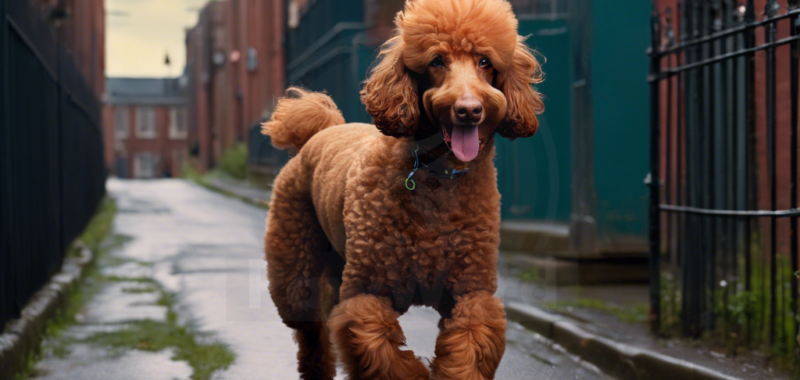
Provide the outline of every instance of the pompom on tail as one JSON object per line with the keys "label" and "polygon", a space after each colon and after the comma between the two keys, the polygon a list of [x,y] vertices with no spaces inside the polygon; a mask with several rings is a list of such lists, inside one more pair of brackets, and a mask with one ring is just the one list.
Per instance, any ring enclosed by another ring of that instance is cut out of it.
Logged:
{"label": "pompom on tail", "polygon": [[330,97],[323,93],[311,92],[295,87],[291,87],[286,90],[286,96],[279,100],[275,110],[270,120],[262,125],[262,134],[270,136],[274,146],[280,149],[292,148],[297,151],[315,134],[329,127],[346,123],[341,112]]}

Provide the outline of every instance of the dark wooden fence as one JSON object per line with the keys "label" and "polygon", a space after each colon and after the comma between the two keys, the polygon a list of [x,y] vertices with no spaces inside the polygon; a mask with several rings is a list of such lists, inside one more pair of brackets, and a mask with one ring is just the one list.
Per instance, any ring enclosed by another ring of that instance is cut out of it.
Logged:
{"label": "dark wooden fence", "polygon": [[688,0],[654,14],[651,74],[652,149],[650,225],[653,328],[667,332],[672,326],[690,336],[709,334],[729,343],[766,344],[774,352],[790,353],[795,349],[798,329],[798,206],[798,65],[800,14],[797,0],[789,0],[787,9],[774,0],[767,0],[765,8],[756,9],[753,2]]}
{"label": "dark wooden fence", "polygon": [[61,267],[67,248],[86,226],[105,192],[105,169],[103,163],[103,146],[100,125],[100,106],[98,100],[81,76],[72,59],[58,43],[57,29],[37,15],[25,0],[0,0],[0,328],[9,320],[18,317],[21,309],[32,295]]}

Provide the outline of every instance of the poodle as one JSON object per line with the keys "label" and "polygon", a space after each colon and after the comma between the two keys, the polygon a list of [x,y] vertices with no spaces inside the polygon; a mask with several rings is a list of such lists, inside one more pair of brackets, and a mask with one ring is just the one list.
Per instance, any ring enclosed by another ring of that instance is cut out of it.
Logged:
{"label": "poodle", "polygon": [[[336,349],[350,379],[492,379],[504,353],[506,321],[502,302],[496,297],[500,215],[500,200],[493,163],[495,134],[511,139],[532,136],[538,128],[537,114],[543,111],[542,99],[532,86],[542,80],[540,65],[517,31],[518,22],[506,0],[408,0],[396,17],[396,34],[382,46],[379,57],[361,91],[361,99],[376,125],[348,124],[329,96],[291,87],[263,129],[276,147],[297,151],[277,176],[267,220],[265,246],[270,293],[285,324],[295,330],[301,379],[333,379],[336,372]],[[426,366],[411,351],[402,349],[406,340],[397,318],[413,305],[433,306],[441,315],[434,359]]]}

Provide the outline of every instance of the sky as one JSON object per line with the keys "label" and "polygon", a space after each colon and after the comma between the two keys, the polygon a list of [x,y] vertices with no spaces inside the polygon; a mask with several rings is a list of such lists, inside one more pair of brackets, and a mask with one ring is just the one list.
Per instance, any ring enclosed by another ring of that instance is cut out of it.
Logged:
{"label": "sky", "polygon": [[[129,77],[154,77],[179,76],[185,65],[185,30],[195,25],[200,9],[208,0],[106,0],[106,75],[110,77],[124,76]],[[167,67],[164,63],[167,52],[170,58],[171,67]]]}

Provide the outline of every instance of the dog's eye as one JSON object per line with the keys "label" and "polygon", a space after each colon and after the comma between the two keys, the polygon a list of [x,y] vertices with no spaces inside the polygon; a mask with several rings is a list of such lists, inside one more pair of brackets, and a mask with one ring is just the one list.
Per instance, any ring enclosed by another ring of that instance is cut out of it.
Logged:
{"label": "dog's eye", "polygon": [[431,67],[444,67],[445,65],[445,64],[444,60],[440,57],[436,57],[430,64]]}
{"label": "dog's eye", "polygon": [[487,69],[492,67],[492,65],[491,61],[487,58],[484,58],[479,61],[479,67],[482,68]]}

